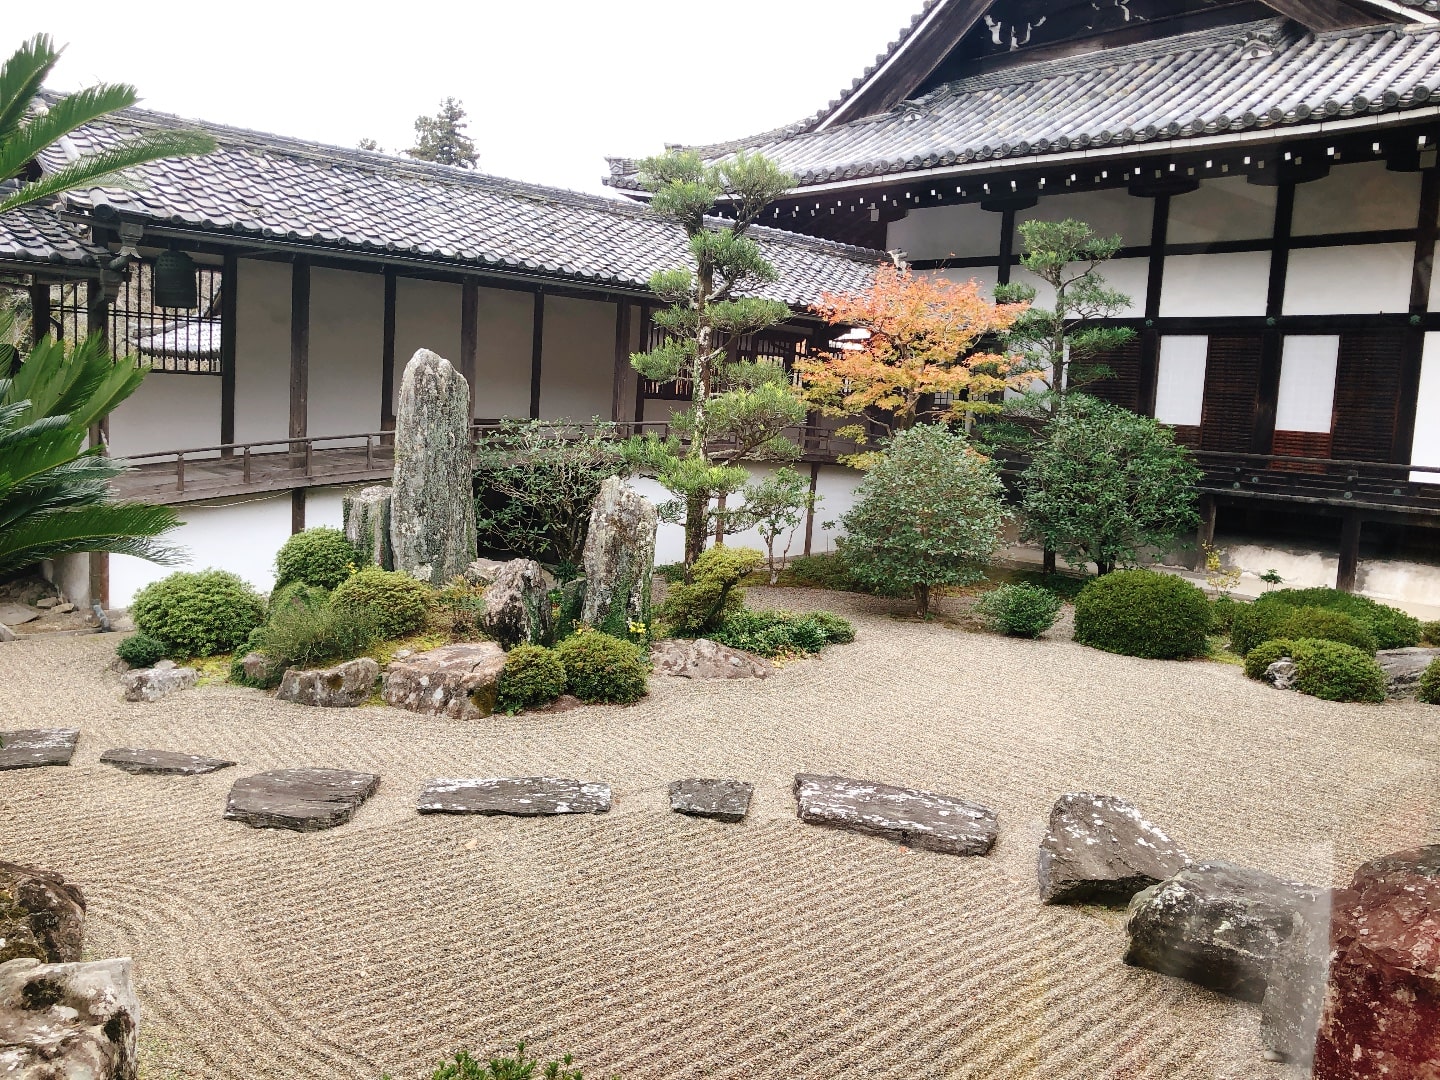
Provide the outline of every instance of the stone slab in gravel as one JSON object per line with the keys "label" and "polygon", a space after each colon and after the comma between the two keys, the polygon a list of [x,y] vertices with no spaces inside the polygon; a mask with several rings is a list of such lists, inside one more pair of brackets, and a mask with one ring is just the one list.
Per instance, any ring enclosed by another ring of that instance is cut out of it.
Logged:
{"label": "stone slab in gravel", "polygon": [[797,773],[794,784],[798,815],[801,821],[884,837],[912,847],[959,855],[985,855],[992,849],[999,828],[993,811],[953,796],[837,776]]}
{"label": "stone slab in gravel", "polygon": [[60,766],[69,765],[77,744],[79,729],[23,729],[0,733],[0,771],[46,766]]}
{"label": "stone slab in gravel", "polygon": [[141,1015],[133,984],[130,958],[46,964],[26,957],[0,965],[0,1075],[17,1080],[132,1080],[137,1076],[137,1033]]}
{"label": "stone slab in gravel", "polygon": [[105,751],[99,759],[101,763],[109,764],[133,774],[188,775],[201,775],[234,766],[237,762],[170,751],[133,748],[116,748]]}
{"label": "stone slab in gravel", "polygon": [[417,808],[419,813],[533,816],[607,812],[613,803],[609,784],[550,777],[521,778],[433,779],[428,781],[419,798]]}
{"label": "stone slab in gravel", "polygon": [[725,822],[738,822],[745,818],[753,792],[753,785],[737,780],[693,778],[674,781],[668,786],[671,810],[693,816],[713,818]]}
{"label": "stone slab in gravel", "polygon": [[1052,809],[1046,834],[1041,843],[1036,867],[1041,901],[1047,904],[1087,902],[1126,902],[1137,892],[1168,879],[1190,863],[1188,856],[1168,835],[1143,817],[1132,803],[1111,795],[1072,793],[1061,796]]}
{"label": "stone slab in gravel", "polygon": [[1137,893],[1128,907],[1126,927],[1130,940],[1124,962],[1181,978],[1244,1001],[1262,1001],[1272,969],[1297,926],[1296,916],[1310,917],[1329,902],[1328,890],[1284,880],[1259,870],[1215,860],[1187,868],[1165,882]]}
{"label": "stone slab in gravel", "polygon": [[224,817],[258,828],[284,828],[299,831],[316,831],[331,828],[349,821],[360,807],[378,788],[380,777],[374,774],[327,768],[297,768],[264,772],[240,779],[231,788]]}
{"label": "stone slab in gravel", "polygon": [[11,626],[22,625],[41,617],[41,612],[33,608],[26,606],[11,604],[0,606],[0,621]]}

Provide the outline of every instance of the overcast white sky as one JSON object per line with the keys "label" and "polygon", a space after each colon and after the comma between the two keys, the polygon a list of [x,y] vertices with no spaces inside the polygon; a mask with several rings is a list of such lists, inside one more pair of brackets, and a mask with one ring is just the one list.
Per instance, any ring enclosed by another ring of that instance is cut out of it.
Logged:
{"label": "overcast white sky", "polygon": [[50,83],[61,90],[104,80],[134,83],[146,108],[347,146],[368,135],[392,152],[412,145],[414,117],[433,111],[446,94],[463,100],[485,172],[599,192],[605,153],[633,155],[659,151],[663,143],[717,141],[755,133],[811,115],[858,75],[922,6],[922,0],[731,0],[709,5],[687,0],[632,0],[624,4],[569,0],[350,2],[318,0],[204,2],[67,0],[63,5],[14,5],[4,19],[6,55],[23,38],[43,30],[68,47]]}

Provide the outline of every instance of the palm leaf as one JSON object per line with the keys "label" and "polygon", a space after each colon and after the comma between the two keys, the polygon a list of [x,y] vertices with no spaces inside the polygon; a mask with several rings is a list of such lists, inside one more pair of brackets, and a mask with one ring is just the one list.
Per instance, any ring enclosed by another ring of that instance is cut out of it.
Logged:
{"label": "palm leaf", "polygon": [[45,80],[60,54],[47,34],[38,34],[33,38],[24,42],[0,68],[0,144],[6,142],[25,117],[28,106],[42,88]]}
{"label": "palm leaf", "polygon": [[100,84],[56,99],[42,110],[34,111],[0,141],[0,176],[13,176],[43,151],[79,128],[118,110],[135,104],[139,98],[133,86],[121,84]]}
{"label": "palm leaf", "polygon": [[75,189],[109,186],[130,186],[127,178],[117,175],[124,171],[152,161],[188,155],[209,153],[216,148],[215,140],[206,133],[197,131],[151,132],[88,155],[38,181],[22,185],[19,191],[0,201],[0,213]]}
{"label": "palm leaf", "polygon": [[11,573],[46,559],[83,552],[105,551],[129,555],[171,565],[182,557],[181,549],[160,542],[155,538],[180,524],[173,508],[133,503],[108,503],[100,505],[36,514],[16,526],[0,530],[0,575]]}

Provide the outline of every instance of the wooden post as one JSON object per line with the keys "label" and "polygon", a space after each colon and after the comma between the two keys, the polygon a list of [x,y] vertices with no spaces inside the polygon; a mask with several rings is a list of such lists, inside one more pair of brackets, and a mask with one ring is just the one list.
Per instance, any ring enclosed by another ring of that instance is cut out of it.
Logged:
{"label": "wooden post", "polygon": [[49,283],[37,281],[28,287],[32,310],[31,325],[31,339],[34,343],[51,331],[51,287]]}
{"label": "wooden post", "polygon": [[540,404],[545,298],[543,290],[537,289],[534,295],[534,307],[532,337],[531,379],[529,413],[530,419],[540,419]]}
{"label": "wooden post", "polygon": [[[308,381],[310,290],[310,263],[306,256],[296,256],[292,265],[291,318],[290,332],[289,437],[294,441],[290,447],[293,468],[303,464],[303,447],[300,443],[308,436]],[[303,523],[303,495],[301,517]]]}
{"label": "wooden post", "polygon": [[[645,302],[641,307],[641,319],[640,324],[639,347],[641,351],[646,351],[649,347],[651,327],[651,306]],[[635,405],[634,420],[637,425],[644,421],[645,379],[637,371],[635,382]]]}
{"label": "wooden post", "polygon": [[[233,252],[226,252],[223,260],[220,305],[220,357],[221,373],[220,440],[223,445],[235,442],[236,408],[236,378],[238,303],[238,256]],[[233,457],[233,449],[221,451],[224,457]]]}
{"label": "wooden post", "polygon": [[307,489],[303,487],[296,487],[291,490],[291,535],[304,531],[306,518],[306,497]]}
{"label": "wooden post", "polygon": [[[108,339],[110,306],[118,290],[119,280],[114,274],[102,273],[101,280],[90,282],[87,291],[87,332]],[[88,554],[89,603],[98,603],[105,610],[109,605],[109,551],[99,551]],[[108,416],[101,419],[91,430],[91,445],[103,445],[108,436]]]}
{"label": "wooden post", "polygon": [[[1272,452],[1280,381],[1283,349],[1282,336],[1278,330],[1268,329],[1262,334],[1260,366],[1250,444],[1250,453],[1267,454]],[[1296,187],[1295,180],[1284,180],[1278,185],[1267,293],[1266,317],[1275,319],[1282,315],[1286,289]]]}
{"label": "wooden post", "polygon": [[[1440,215],[1440,168],[1431,167],[1423,172],[1413,266],[1409,311],[1412,319],[1424,317],[1428,313],[1437,238],[1437,219]],[[1419,326],[1411,326],[1406,332],[1398,397],[1396,421],[1390,460],[1401,464],[1411,462],[1425,338],[1425,331]]]}
{"label": "wooden post", "polygon": [[1218,512],[1217,502],[1213,495],[1205,495],[1200,498],[1198,507],[1201,520],[1197,532],[1197,546],[1193,569],[1200,571],[1206,568],[1206,557],[1205,548],[1214,544]]}
{"label": "wooden post", "polygon": [[393,444],[393,432],[395,427],[394,390],[397,278],[395,270],[387,267],[384,272],[384,283],[380,423],[380,429],[391,434],[385,437],[385,444]]}
{"label": "wooden post", "polygon": [[625,389],[632,369],[629,362],[632,319],[632,309],[629,301],[622,299],[617,302],[613,379],[612,390],[612,421],[618,423],[627,418],[624,414],[626,401]]}
{"label": "wooden post", "polygon": [[1014,252],[1015,224],[1016,212],[1013,208],[1001,211],[1001,231],[997,273],[997,284],[1010,284]]}
{"label": "wooden post", "polygon": [[812,555],[812,546],[814,522],[814,511],[815,495],[817,490],[820,465],[819,461],[811,463],[810,485],[809,489],[811,497],[810,503],[807,509],[803,553],[807,556]]}
{"label": "wooden post", "polygon": [[1357,511],[1347,511],[1342,520],[1336,588],[1342,592],[1355,592],[1358,567],[1362,520]]}
{"label": "wooden post", "polygon": [[476,414],[478,365],[478,287],[474,278],[466,278],[462,283],[461,342],[460,370],[469,388],[469,419],[472,426]]}
{"label": "wooden post", "polygon": [[1171,201],[1172,195],[1161,193],[1154,198],[1144,314],[1147,325],[1141,332],[1137,396],[1137,409],[1142,415],[1153,416],[1158,383],[1159,333],[1149,324],[1159,317],[1161,303]]}

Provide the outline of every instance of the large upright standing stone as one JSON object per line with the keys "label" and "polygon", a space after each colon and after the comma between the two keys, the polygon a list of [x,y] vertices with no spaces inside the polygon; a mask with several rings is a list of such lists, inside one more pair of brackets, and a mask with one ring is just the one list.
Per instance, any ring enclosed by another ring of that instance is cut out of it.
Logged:
{"label": "large upright standing stone", "polygon": [[588,534],[583,554],[585,592],[580,620],[604,631],[624,636],[629,622],[648,623],[658,515],[653,505],[616,475],[605,480],[592,505]]}
{"label": "large upright standing stone", "polygon": [[347,540],[355,547],[365,564],[388,570],[394,569],[391,544],[392,488],[387,485],[372,485],[355,492],[347,492],[342,499],[342,512],[344,532]]}
{"label": "large upright standing stone", "polygon": [[469,389],[465,379],[443,357],[423,348],[411,358],[404,372],[396,421],[394,482],[391,512],[391,542],[395,569],[437,586],[463,574],[476,555],[476,532],[472,491],[472,454],[470,442]]}

